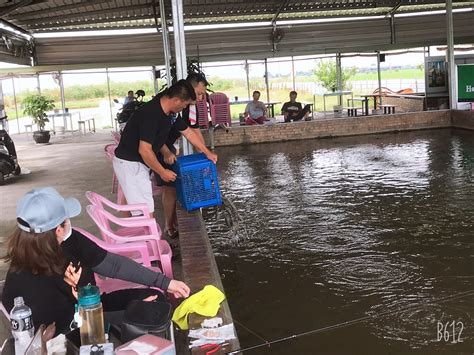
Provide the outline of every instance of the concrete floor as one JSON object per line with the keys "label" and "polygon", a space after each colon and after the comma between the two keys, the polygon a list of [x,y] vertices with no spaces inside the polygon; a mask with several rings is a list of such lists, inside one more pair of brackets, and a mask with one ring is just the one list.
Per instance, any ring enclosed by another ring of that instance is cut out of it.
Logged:
{"label": "concrete floor", "polygon": [[[3,243],[12,231],[15,225],[15,214],[17,201],[28,191],[34,188],[52,186],[65,196],[71,196],[77,198],[81,203],[83,210],[80,215],[72,219],[72,225],[86,229],[94,234],[98,235],[97,229],[85,210],[85,206],[89,205],[84,193],[89,190],[99,193],[114,201],[116,196],[111,194],[112,167],[104,153],[104,145],[113,142],[109,131],[101,131],[93,134],[83,135],[67,135],[63,137],[52,137],[50,145],[39,145],[34,142],[31,133],[28,137],[24,134],[11,136],[16,146],[19,163],[23,171],[30,170],[30,173],[8,179],[4,186],[0,186],[0,204],[2,208],[0,215],[0,255],[4,255],[5,251]],[[0,345],[9,334],[9,329],[0,322]],[[0,280],[4,279],[8,266],[0,260]],[[161,217],[160,209],[161,205],[158,201],[157,206],[159,222]],[[174,267],[176,277],[178,273]]]}

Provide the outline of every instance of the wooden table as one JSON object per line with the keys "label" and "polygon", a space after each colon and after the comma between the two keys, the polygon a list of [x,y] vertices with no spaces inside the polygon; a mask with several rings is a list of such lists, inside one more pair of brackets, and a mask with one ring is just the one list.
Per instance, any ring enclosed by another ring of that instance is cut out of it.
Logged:
{"label": "wooden table", "polygon": [[362,106],[362,108],[363,114],[367,116],[369,114],[368,107],[368,98],[362,97],[358,98],[351,98],[347,99],[348,103],[348,107],[349,105],[349,101],[352,101],[352,106],[354,105],[354,101],[358,101],[361,102]]}
{"label": "wooden table", "polygon": [[[333,92],[328,92],[323,94],[323,101],[324,113],[326,113],[326,107],[325,98],[329,96],[338,96],[342,98],[342,96],[346,95],[350,95],[353,99],[353,95],[352,91],[335,91]],[[315,96],[314,94],[313,100],[315,101]],[[342,100],[340,101],[342,102]]]}
{"label": "wooden table", "polygon": [[253,101],[254,100],[244,100],[230,101],[229,99],[229,103],[230,105],[243,104],[247,104]]}
{"label": "wooden table", "polygon": [[64,126],[65,133],[68,129],[68,119],[69,117],[70,126],[70,130],[72,131],[74,130],[73,125],[73,115],[76,114],[78,115],[78,121],[82,120],[81,119],[81,115],[80,112],[68,112],[64,113],[57,113],[49,114],[47,115],[48,119],[52,120],[53,130],[56,135],[55,122],[55,118],[58,117],[62,117]]}
{"label": "wooden table", "polygon": [[265,103],[264,103],[266,107],[270,110],[271,110],[271,116],[269,117],[275,117],[274,112],[274,105],[282,103],[280,102],[267,102]]}
{"label": "wooden table", "polygon": [[381,95],[379,94],[368,94],[364,95],[359,95],[362,97],[366,99],[365,108],[365,110],[367,113],[368,116],[369,108],[369,98],[372,98],[374,102],[374,110],[378,109],[377,108],[377,98],[381,97]]}

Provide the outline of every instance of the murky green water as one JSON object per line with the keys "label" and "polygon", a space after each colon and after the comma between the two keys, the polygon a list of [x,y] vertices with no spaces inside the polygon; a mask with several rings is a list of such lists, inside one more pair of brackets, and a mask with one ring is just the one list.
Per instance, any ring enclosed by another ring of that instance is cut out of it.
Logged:
{"label": "murky green water", "polygon": [[[399,353],[471,353],[474,349],[474,295],[441,302],[437,300],[474,290],[473,242],[474,238],[474,134],[468,131],[435,130],[429,131],[260,145],[218,149],[221,191],[233,201],[245,223],[250,238],[237,241],[221,218],[216,221],[209,213],[206,217],[209,232],[233,315],[237,321],[268,341],[368,316],[373,316],[366,321],[276,344],[269,348],[260,348],[248,353],[279,354],[353,353],[376,354]],[[237,324],[240,341],[243,347],[261,343],[261,339]]]}

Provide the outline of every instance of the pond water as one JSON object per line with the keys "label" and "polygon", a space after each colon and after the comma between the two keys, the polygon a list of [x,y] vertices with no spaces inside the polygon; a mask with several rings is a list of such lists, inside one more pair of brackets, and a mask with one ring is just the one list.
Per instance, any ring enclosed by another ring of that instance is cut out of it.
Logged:
{"label": "pond water", "polygon": [[381,353],[471,353],[474,348],[474,293],[461,295],[474,289],[473,239],[474,233],[474,134],[468,130],[437,130],[220,148],[218,168],[222,193],[232,201],[245,227],[229,228],[229,216],[208,211],[204,215],[242,347],[327,327],[363,318],[360,322],[315,333],[250,351],[249,354]]}

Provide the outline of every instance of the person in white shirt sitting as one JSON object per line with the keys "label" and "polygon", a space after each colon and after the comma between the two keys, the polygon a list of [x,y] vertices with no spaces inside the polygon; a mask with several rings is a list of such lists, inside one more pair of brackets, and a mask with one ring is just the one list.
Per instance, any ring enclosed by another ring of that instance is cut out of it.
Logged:
{"label": "person in white shirt sitting", "polygon": [[263,124],[267,119],[267,108],[263,102],[259,101],[260,95],[260,91],[253,91],[253,101],[247,104],[244,114],[245,122],[246,125],[250,125]]}

